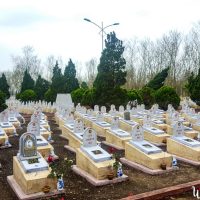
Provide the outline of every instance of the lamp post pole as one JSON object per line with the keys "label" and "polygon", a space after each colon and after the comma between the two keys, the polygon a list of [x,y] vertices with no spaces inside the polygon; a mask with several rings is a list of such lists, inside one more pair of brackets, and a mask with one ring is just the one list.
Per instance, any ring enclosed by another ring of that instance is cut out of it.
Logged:
{"label": "lamp post pole", "polygon": [[93,24],[99,28],[100,30],[99,34],[100,33],[101,33],[102,39],[102,50],[103,52],[104,42],[104,34],[106,34],[105,29],[111,26],[119,25],[119,23],[115,23],[108,25],[104,27],[103,22],[101,24],[101,26],[100,26],[94,22],[89,19],[85,18],[84,19],[84,20]]}

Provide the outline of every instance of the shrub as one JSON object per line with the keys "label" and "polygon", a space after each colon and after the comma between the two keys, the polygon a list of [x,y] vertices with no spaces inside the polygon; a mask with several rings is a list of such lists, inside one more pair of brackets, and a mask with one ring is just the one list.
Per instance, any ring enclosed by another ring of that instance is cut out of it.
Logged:
{"label": "shrub", "polygon": [[6,94],[0,90],[0,112],[1,112],[8,107],[7,106],[5,103],[6,98]]}
{"label": "shrub", "polygon": [[88,106],[93,107],[95,103],[95,94],[96,90],[93,88],[91,89],[89,89],[85,90],[84,95],[83,93],[81,104],[85,106]]}
{"label": "shrub", "polygon": [[103,106],[103,105],[107,107],[108,108],[110,108],[111,104],[113,104],[117,107],[121,105],[126,105],[128,101],[128,97],[127,92],[126,90],[119,87],[115,87],[117,88],[106,90],[102,91],[104,92],[98,91],[96,91],[96,96],[95,94],[96,99],[95,101],[97,105]]}
{"label": "shrub", "polygon": [[137,100],[137,101],[140,105],[142,102],[142,98],[140,94],[139,95],[139,91],[132,89],[134,90],[130,90],[127,92],[128,98],[128,100],[131,101]]}
{"label": "shrub", "polygon": [[26,90],[20,94],[20,100],[24,102],[32,101],[36,100],[37,95],[36,94],[33,90],[29,89]]}
{"label": "shrub", "polygon": [[81,103],[83,96],[83,95],[86,90],[82,88],[77,88],[79,89],[74,90],[71,94],[72,99],[75,104]]}
{"label": "shrub", "polygon": [[157,104],[158,102],[159,107],[165,110],[167,110],[168,104],[172,104],[172,106],[176,109],[177,109],[180,103],[180,98],[177,94],[174,88],[173,88],[169,86],[164,86],[162,87],[155,92],[155,99]]}
{"label": "shrub", "polygon": [[45,94],[44,93],[44,97],[45,101],[50,102],[52,103],[56,101],[56,95],[57,95],[55,91],[49,88]]}
{"label": "shrub", "polygon": [[139,94],[141,95],[142,99],[143,102],[146,107],[149,108],[155,103],[154,93],[155,91],[151,88],[147,87],[143,87],[140,91],[139,89]]}

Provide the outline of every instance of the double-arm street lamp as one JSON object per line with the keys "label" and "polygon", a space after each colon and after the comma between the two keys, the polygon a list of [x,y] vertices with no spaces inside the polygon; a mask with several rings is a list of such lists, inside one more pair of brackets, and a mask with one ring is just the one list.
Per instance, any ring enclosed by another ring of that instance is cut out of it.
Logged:
{"label": "double-arm street lamp", "polygon": [[84,20],[93,24],[99,28],[100,30],[99,34],[100,33],[101,33],[102,39],[102,50],[103,52],[104,40],[104,34],[106,34],[105,29],[111,26],[119,25],[119,23],[115,23],[108,25],[104,27],[103,23],[102,21],[101,26],[90,20],[91,19],[84,18]]}

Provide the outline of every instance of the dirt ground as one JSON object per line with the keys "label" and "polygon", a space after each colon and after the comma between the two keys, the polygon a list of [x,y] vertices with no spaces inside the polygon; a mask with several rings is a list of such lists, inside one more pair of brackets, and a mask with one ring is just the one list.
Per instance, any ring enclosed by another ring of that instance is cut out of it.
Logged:
{"label": "dirt ground", "polygon": [[[180,170],[160,175],[154,176],[148,175],[144,173],[134,169],[124,166],[123,167],[124,174],[128,175],[129,180],[125,182],[98,187],[93,186],[81,177],[71,172],[64,178],[66,193],[65,195],[53,197],[47,199],[86,200],[114,200],[133,195],[153,190],[175,185],[192,181],[200,179],[200,167],[194,167],[184,163],[179,163]],[[17,199],[14,193],[7,183],[6,177],[13,174],[12,169],[12,158],[16,155],[18,151],[19,137],[10,137],[10,143],[12,144],[12,148],[6,149],[0,149],[0,161],[2,165],[2,169],[0,171],[0,200],[13,200]],[[61,133],[54,121],[53,115],[48,115],[48,118],[51,129],[53,132],[52,136],[54,141],[55,141],[52,145],[54,146],[55,152],[59,157],[61,161],[62,160],[67,157],[75,162],[75,154],[63,148],[69,142],[59,136]],[[165,200],[175,199],[184,200],[196,199],[192,195],[192,190],[187,193],[177,196],[165,198]],[[22,130],[18,130],[19,135],[23,134],[26,130],[26,125],[24,125]],[[28,116],[27,123],[30,121],[30,116]],[[107,147],[102,145],[103,148],[107,149]],[[125,152],[120,152],[118,153],[122,154]]]}

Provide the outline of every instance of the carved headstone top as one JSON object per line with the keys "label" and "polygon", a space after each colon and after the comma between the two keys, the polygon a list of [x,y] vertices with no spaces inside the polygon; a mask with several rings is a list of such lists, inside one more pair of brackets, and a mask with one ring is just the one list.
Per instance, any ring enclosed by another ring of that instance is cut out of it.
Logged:
{"label": "carved headstone top", "polygon": [[99,111],[99,105],[95,105],[94,107],[94,111],[97,112]]}
{"label": "carved headstone top", "polygon": [[126,110],[129,111],[131,110],[131,105],[129,104],[126,105]]}
{"label": "carved headstone top", "polygon": [[177,137],[182,136],[184,136],[184,126],[182,122],[178,121],[173,125],[173,136]]}
{"label": "carved headstone top", "polygon": [[31,158],[32,157],[37,156],[37,143],[36,136],[30,133],[24,133],[20,138],[20,145],[19,143],[20,149],[19,147],[20,151],[19,153],[21,157]]}
{"label": "carved headstone top", "polygon": [[27,132],[35,135],[36,136],[40,136],[40,123],[36,121],[32,121],[28,124],[27,128]]}
{"label": "carved headstone top", "polygon": [[93,116],[93,111],[94,113],[93,109],[90,108],[89,110],[88,108],[87,112],[88,116]]}
{"label": "carved headstone top", "polygon": [[121,105],[119,107],[119,112],[122,113],[124,112],[124,107],[125,106]]}
{"label": "carved headstone top", "polygon": [[97,112],[96,119],[97,122],[101,122],[104,121],[104,117],[102,112],[98,111],[100,112]]}
{"label": "carved headstone top", "polygon": [[113,117],[111,125],[111,129],[118,129],[119,127],[119,117]]}
{"label": "carved headstone top", "polygon": [[74,125],[74,133],[80,133],[84,132],[84,124],[82,120],[78,118],[78,119],[75,120]]}
{"label": "carved headstone top", "polygon": [[134,126],[133,127],[131,132],[132,138],[132,140],[135,141],[143,141],[144,139],[144,133],[143,129],[141,125],[136,125]]}
{"label": "carved headstone top", "polygon": [[86,147],[90,147],[97,146],[97,135],[95,131],[91,128],[87,128],[84,132],[83,137],[83,146]]}
{"label": "carved headstone top", "polygon": [[149,114],[145,115],[144,118],[143,123],[144,127],[151,127],[152,126],[151,117]]}
{"label": "carved headstone top", "polygon": [[4,110],[4,111],[0,113],[0,122],[8,122],[8,114],[7,110]]}
{"label": "carved headstone top", "polygon": [[105,106],[101,106],[101,111],[102,113],[106,113],[106,107]]}
{"label": "carved headstone top", "polygon": [[66,122],[69,123],[73,123],[74,121],[74,116],[72,112],[71,112],[67,114],[66,117]]}
{"label": "carved headstone top", "polygon": [[125,112],[124,110],[124,120],[130,120],[130,111],[126,110]]}
{"label": "carved headstone top", "polygon": [[31,121],[33,122],[40,123],[40,115],[38,113],[34,113],[31,117]]}
{"label": "carved headstone top", "polygon": [[82,114],[86,114],[87,110],[86,107],[82,106],[80,111]]}

